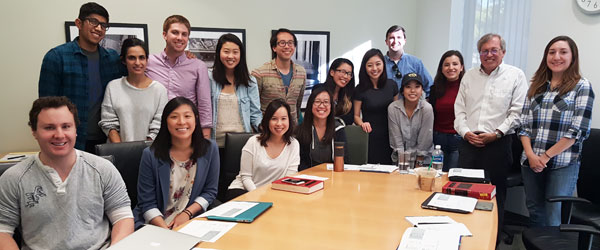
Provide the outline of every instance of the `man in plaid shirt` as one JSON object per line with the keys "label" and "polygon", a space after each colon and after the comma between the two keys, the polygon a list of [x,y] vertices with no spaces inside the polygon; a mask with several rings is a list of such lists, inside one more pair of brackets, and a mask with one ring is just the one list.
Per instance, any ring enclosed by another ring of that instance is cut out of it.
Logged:
{"label": "man in plaid shirt", "polygon": [[48,96],[66,96],[76,105],[81,122],[77,129],[76,149],[94,152],[95,145],[106,142],[106,137],[98,125],[100,118],[100,108],[105,88],[109,81],[121,77],[125,70],[119,60],[119,56],[116,51],[100,47],[99,43],[103,39],[108,28],[109,15],[105,8],[96,3],[91,2],[82,5],[78,17],[74,22],[79,30],[79,36],[72,41],[51,49],[44,57],[41,68],[38,89],[39,97]]}

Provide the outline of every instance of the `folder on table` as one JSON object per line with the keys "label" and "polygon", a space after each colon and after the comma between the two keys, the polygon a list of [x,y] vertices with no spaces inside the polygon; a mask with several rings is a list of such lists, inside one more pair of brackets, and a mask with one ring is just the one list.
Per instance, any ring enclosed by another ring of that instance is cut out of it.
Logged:
{"label": "folder on table", "polygon": [[462,213],[471,213],[474,209],[477,202],[477,199],[471,197],[467,197],[455,195],[451,195],[438,192],[433,192],[421,205],[421,207],[427,209],[431,209],[451,212]]}
{"label": "folder on table", "polygon": [[214,220],[228,221],[239,222],[250,223],[254,221],[257,217],[263,213],[274,204],[271,202],[255,202],[258,203],[245,211],[237,215],[232,217],[211,215],[206,216],[207,219]]}

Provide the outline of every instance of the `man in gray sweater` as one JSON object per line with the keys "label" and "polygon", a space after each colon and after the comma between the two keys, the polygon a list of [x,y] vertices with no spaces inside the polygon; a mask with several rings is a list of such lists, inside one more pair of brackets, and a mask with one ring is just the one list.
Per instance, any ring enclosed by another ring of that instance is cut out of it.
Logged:
{"label": "man in gray sweater", "polygon": [[76,107],[65,97],[51,97],[41,97],[35,101],[29,115],[29,123],[34,137],[38,142],[41,152],[24,160],[7,170],[0,178],[0,249],[18,249],[12,235],[18,227],[23,237],[22,249],[100,249],[116,242],[133,232],[133,218],[129,200],[123,180],[114,166],[108,161],[97,156],[74,149],[78,121]]}

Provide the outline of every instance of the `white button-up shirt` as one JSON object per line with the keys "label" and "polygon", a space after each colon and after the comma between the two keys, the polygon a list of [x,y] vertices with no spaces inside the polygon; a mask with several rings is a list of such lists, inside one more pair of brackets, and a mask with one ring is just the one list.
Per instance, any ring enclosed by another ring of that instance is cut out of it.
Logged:
{"label": "white button-up shirt", "polygon": [[519,125],[519,118],[524,102],[528,87],[528,83],[522,70],[516,67],[502,63],[488,75],[479,67],[473,68],[466,72],[462,79],[454,107],[455,111],[454,129],[463,137],[468,132],[473,132],[477,131],[486,132],[493,132],[497,129],[506,135],[515,132],[512,130]]}

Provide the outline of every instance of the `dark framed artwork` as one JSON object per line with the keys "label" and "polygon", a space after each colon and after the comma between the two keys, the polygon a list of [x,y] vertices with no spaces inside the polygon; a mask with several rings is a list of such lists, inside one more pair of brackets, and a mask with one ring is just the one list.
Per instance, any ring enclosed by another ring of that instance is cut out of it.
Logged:
{"label": "dark framed artwork", "polygon": [[224,34],[230,33],[237,36],[247,48],[245,41],[245,29],[216,28],[196,27],[192,27],[189,37],[189,41],[188,46],[186,49],[195,54],[197,58],[205,62],[208,68],[213,66],[215,60],[216,54],[216,49],[217,43],[219,38]]}
{"label": "dark framed artwork", "polygon": [[[110,27],[106,32],[104,39],[100,42],[100,46],[112,49],[116,51],[120,54],[122,42],[126,39],[135,37],[145,42],[149,49],[148,33],[148,29],[147,24],[140,24],[118,23],[110,23]],[[79,30],[76,26],[74,22],[70,21],[65,21],[65,27],[66,41],[69,42],[74,40],[79,34]]]}
{"label": "dark framed artwork", "polygon": [[[307,73],[307,81],[302,106],[303,110],[314,85],[325,82],[327,76],[329,60],[330,46],[330,31],[314,31],[292,30],[296,37],[298,42],[295,53],[292,57],[293,62],[299,64],[305,68]],[[273,35],[277,30],[272,30]]]}

